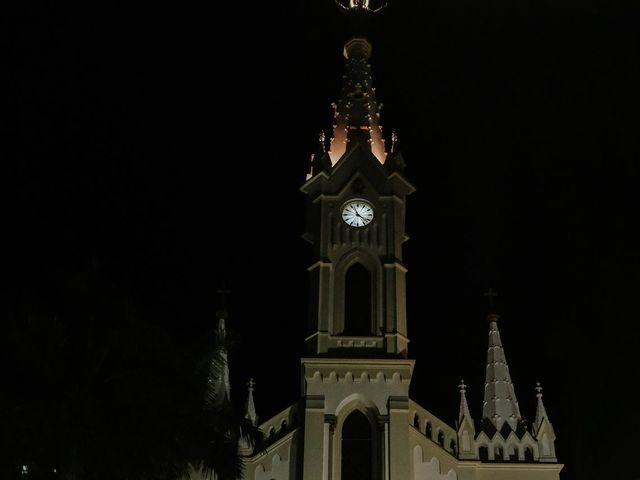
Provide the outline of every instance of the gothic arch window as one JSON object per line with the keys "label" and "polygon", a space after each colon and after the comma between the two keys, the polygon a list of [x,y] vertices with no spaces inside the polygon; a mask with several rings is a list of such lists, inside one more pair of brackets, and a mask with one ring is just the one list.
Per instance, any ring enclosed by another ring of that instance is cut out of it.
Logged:
{"label": "gothic arch window", "polygon": [[519,450],[517,446],[511,445],[508,448],[508,452],[509,460],[513,462],[519,461],[518,460],[519,454]]}
{"label": "gothic arch window", "polygon": [[425,434],[428,438],[432,439],[432,426],[430,422],[427,422],[425,428]]}
{"label": "gothic arch window", "polygon": [[489,460],[488,451],[488,447],[486,446],[480,446],[479,449],[479,457],[480,461],[486,462]]}
{"label": "gothic arch window", "polygon": [[413,424],[415,428],[419,430],[420,420],[418,415],[416,414],[415,413]]}
{"label": "gothic arch window", "polygon": [[456,454],[456,444],[455,440],[451,439],[449,443],[449,450],[454,454]]}
{"label": "gothic arch window", "polygon": [[445,444],[445,437],[443,432],[441,431],[439,431],[437,439],[438,443],[442,447],[444,448]]}
{"label": "gothic arch window", "polygon": [[372,335],[372,282],[371,272],[362,264],[356,261],[347,271],[345,277],[344,327],[343,334],[357,336],[368,336]]}
{"label": "gothic arch window", "polygon": [[494,457],[495,461],[499,461],[500,462],[504,461],[504,452],[502,447],[500,446],[496,446],[494,452]]}
{"label": "gothic arch window", "polygon": [[526,446],[524,452],[525,461],[528,462],[532,462],[534,461],[534,457],[533,450],[530,446]]}
{"label": "gothic arch window", "polygon": [[372,426],[365,414],[358,410],[354,410],[346,419],[342,428],[342,444],[341,479],[354,479],[371,480],[373,473],[373,463],[375,456],[373,455]]}
{"label": "gothic arch window", "polygon": [[272,426],[269,430],[268,435],[268,443],[272,443],[275,439],[275,430]]}

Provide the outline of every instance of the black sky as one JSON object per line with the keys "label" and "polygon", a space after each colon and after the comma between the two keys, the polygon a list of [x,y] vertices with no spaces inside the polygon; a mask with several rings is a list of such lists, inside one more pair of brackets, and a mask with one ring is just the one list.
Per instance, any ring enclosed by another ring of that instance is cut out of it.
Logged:
{"label": "black sky", "polygon": [[[299,190],[320,128],[329,131],[343,71],[342,47],[349,30],[330,0],[299,2],[81,4],[48,2],[10,7],[9,26],[7,161],[3,161],[9,290],[9,305],[55,312],[70,307],[69,285],[81,284],[99,269],[125,284],[139,311],[181,338],[199,334],[213,323],[219,285],[230,287],[231,371],[235,400],[242,403],[246,378],[255,377],[257,410],[264,420],[295,401],[299,392],[299,363],[305,337],[308,249],[301,238],[305,202]],[[448,422],[457,414],[459,379],[467,381],[472,413],[479,421],[487,335],[484,288],[497,288],[501,332],[521,408],[531,420],[534,415],[534,382],[543,381],[547,410],[556,430],[559,461],[566,463],[564,479],[640,478],[632,463],[640,414],[631,386],[637,378],[640,250],[637,229],[640,94],[639,5],[629,2],[563,1],[558,2],[399,0],[392,3],[372,33],[372,69],[386,134],[397,129],[409,177],[419,190],[409,199],[405,262],[408,268],[410,356],[417,359],[412,398]]]}

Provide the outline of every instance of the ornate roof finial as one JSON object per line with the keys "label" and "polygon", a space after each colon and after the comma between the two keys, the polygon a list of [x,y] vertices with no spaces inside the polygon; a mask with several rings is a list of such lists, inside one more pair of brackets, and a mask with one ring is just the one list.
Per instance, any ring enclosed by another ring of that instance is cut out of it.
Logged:
{"label": "ornate roof finial", "polygon": [[248,393],[247,400],[245,406],[245,411],[244,418],[248,419],[255,427],[257,424],[257,416],[253,396],[253,394],[255,383],[251,377],[247,384],[248,389]]}
{"label": "ornate roof finial", "polygon": [[537,432],[543,419],[547,419],[548,421],[548,416],[542,399],[543,397],[542,391],[543,389],[540,382],[538,381],[535,388],[536,392],[537,402],[536,415],[534,423],[534,428]]}
{"label": "ornate roof finial", "polygon": [[461,379],[460,382],[460,384],[458,385],[460,393],[464,394],[466,391],[466,386],[463,379]]}
{"label": "ornate roof finial", "polygon": [[467,401],[466,396],[466,386],[463,379],[461,380],[459,386],[458,384],[460,395],[460,406],[459,411],[458,424],[461,424],[463,419],[466,417],[471,423],[472,420]]}
{"label": "ornate roof finial", "polygon": [[323,130],[322,129],[319,133],[318,139],[320,147],[324,152],[325,149],[325,134]]}
{"label": "ornate roof finial", "polygon": [[391,146],[391,152],[394,153],[396,152],[398,137],[396,130],[393,130],[391,136],[392,145]]}

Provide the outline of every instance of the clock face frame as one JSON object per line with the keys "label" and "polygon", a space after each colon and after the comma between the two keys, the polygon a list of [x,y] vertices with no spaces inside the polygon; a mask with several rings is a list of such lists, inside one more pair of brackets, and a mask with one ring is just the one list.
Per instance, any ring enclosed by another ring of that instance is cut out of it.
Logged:
{"label": "clock face frame", "polygon": [[354,227],[363,227],[369,224],[374,219],[374,208],[368,201],[360,199],[351,199],[343,205],[341,215],[344,222],[348,225]]}

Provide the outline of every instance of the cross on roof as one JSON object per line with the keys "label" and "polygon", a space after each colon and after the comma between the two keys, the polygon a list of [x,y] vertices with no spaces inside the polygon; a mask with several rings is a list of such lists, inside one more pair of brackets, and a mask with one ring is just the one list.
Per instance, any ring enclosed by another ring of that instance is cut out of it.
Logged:
{"label": "cross on roof", "polygon": [[255,382],[253,380],[253,378],[250,378],[247,384],[249,390],[252,391],[253,391],[253,386],[254,388]]}
{"label": "cross on roof", "polygon": [[489,305],[490,313],[495,313],[495,297],[498,295],[496,291],[491,288],[490,288],[484,292],[483,296],[488,297],[489,301]]}

